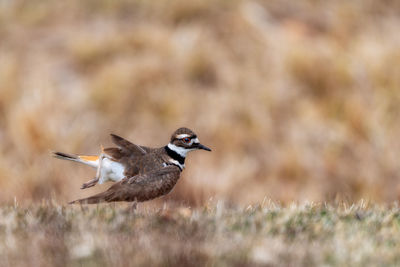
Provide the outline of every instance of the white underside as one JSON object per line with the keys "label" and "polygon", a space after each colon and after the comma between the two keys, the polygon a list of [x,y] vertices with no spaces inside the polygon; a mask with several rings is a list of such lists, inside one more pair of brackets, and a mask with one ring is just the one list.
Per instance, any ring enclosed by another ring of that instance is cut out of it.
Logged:
{"label": "white underside", "polygon": [[102,161],[99,180],[99,184],[109,181],[117,182],[121,180],[125,177],[124,172],[124,166],[121,164],[110,159],[106,158],[105,157]]}

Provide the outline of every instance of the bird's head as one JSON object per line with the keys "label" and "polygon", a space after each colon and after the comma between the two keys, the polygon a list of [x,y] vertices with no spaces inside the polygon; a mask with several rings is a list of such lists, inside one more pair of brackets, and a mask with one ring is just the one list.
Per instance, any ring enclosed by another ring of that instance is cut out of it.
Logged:
{"label": "bird's head", "polygon": [[170,142],[168,145],[168,148],[174,151],[183,157],[186,157],[186,154],[190,151],[202,149],[202,150],[211,151],[211,149],[201,144],[196,134],[191,130],[183,127],[178,129],[172,134]]}

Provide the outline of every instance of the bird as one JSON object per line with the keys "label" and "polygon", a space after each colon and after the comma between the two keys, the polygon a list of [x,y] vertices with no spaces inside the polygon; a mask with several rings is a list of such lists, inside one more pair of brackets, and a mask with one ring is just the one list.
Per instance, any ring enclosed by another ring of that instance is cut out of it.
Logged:
{"label": "bird", "polygon": [[85,189],[109,181],[115,183],[105,191],[95,195],[85,198],[79,199],[69,202],[69,204],[94,204],[104,202],[116,202],[123,201],[136,203],[151,200],[167,194],[172,190],[180,177],[181,173],[185,167],[185,160],[188,152],[196,150],[201,150],[212,151],[206,146],[201,144],[196,134],[191,130],[182,126],[173,133],[168,144],[158,148],[153,148],[137,145],[115,134],[111,134],[111,140],[118,147],[102,148],[99,156],[74,155],[61,152],[53,152],[54,157],[60,159],[73,161],[87,165],[97,169],[95,178],[83,184],[80,189]]}

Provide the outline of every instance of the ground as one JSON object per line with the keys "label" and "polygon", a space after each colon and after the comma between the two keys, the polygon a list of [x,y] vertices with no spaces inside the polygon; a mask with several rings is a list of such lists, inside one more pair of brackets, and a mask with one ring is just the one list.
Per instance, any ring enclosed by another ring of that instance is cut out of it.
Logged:
{"label": "ground", "polygon": [[183,206],[170,206],[166,203],[163,207],[151,208],[140,206],[134,213],[125,205],[66,206],[51,203],[44,203],[20,208],[17,204],[0,207],[0,266],[7,266],[147,266],[398,266],[400,262],[400,209],[396,204],[384,206],[363,202],[351,205],[343,203],[331,205],[318,203],[296,204],[284,206],[268,201],[247,207],[233,207],[218,201],[195,209]]}

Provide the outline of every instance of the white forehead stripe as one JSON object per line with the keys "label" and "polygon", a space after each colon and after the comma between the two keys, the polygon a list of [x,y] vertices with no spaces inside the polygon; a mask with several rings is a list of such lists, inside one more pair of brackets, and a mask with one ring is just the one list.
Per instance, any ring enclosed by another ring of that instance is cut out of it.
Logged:
{"label": "white forehead stripe", "polygon": [[190,137],[190,135],[186,134],[179,134],[181,135],[177,135],[176,138],[180,139],[188,137]]}

